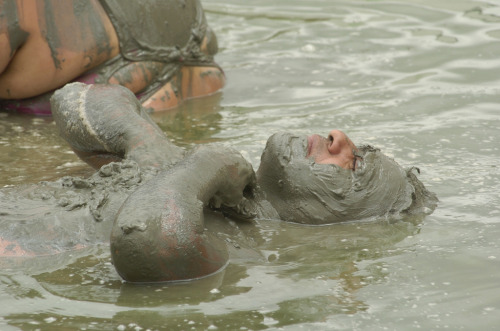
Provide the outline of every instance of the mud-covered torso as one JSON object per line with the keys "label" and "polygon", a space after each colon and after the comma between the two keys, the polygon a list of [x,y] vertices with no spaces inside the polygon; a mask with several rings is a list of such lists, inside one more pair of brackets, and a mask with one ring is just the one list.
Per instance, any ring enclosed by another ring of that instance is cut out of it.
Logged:
{"label": "mud-covered torso", "polygon": [[42,182],[35,185],[31,185],[0,189],[0,255],[7,256],[28,256],[53,254],[67,250],[77,249],[100,242],[108,242],[112,224],[116,213],[127,197],[141,185],[156,175],[157,169],[140,169],[134,161],[125,161],[118,163],[111,163],[103,167],[93,175],[86,179],[78,177],[64,177],[54,182]]}
{"label": "mud-covered torso", "polygon": [[201,44],[207,28],[206,22],[202,7],[198,0],[171,0],[167,1],[153,0],[127,2],[116,0],[101,0],[101,4],[108,14],[119,37],[121,54],[128,60],[135,61],[142,61],[149,60],[170,63],[181,62],[189,64],[197,64],[210,63],[212,58],[203,54],[200,49]]}
{"label": "mud-covered torso", "polygon": [[201,47],[208,28],[202,6],[198,0],[140,0],[136,1],[100,0],[101,5],[107,13],[113,25],[118,36],[120,48],[120,55],[108,61],[95,70],[98,74],[95,83],[106,83],[116,73],[131,63],[150,61],[148,68],[155,81],[141,92],[141,100],[146,99],[159,87],[171,80],[178,72],[182,66],[207,66],[218,67],[213,58],[217,48],[216,38],[209,45],[213,52],[202,52]]}

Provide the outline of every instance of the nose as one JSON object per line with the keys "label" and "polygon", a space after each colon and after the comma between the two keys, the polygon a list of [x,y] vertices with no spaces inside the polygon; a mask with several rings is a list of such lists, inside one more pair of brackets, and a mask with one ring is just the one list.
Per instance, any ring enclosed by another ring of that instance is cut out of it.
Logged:
{"label": "nose", "polygon": [[328,150],[331,154],[336,155],[340,154],[346,147],[349,147],[349,143],[346,134],[339,130],[333,130],[329,132],[328,139]]}

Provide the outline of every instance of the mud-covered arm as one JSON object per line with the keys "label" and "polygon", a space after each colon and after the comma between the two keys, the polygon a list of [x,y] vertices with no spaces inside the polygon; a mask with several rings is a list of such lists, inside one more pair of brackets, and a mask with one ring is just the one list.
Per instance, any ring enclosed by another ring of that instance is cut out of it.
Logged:
{"label": "mud-covered arm", "polygon": [[77,155],[92,166],[98,168],[108,162],[126,158],[134,160],[141,166],[163,166],[175,163],[182,158],[184,153],[182,149],[172,144],[161,130],[151,119],[141,106],[139,102],[132,92],[120,85],[88,85],[80,83],[71,83],[56,91],[51,99],[51,105],[53,116],[61,135],[70,145]]}
{"label": "mud-covered arm", "polygon": [[144,184],[125,201],[116,217],[111,234],[111,252],[114,265],[119,274],[127,281],[136,282],[151,282],[185,280],[206,276],[225,266],[228,258],[226,243],[211,232],[205,231],[203,209],[206,205],[216,205],[235,206],[241,201],[245,187],[255,185],[255,175],[251,165],[237,151],[219,146],[206,145],[199,148],[170,170],[161,173],[154,179]]}

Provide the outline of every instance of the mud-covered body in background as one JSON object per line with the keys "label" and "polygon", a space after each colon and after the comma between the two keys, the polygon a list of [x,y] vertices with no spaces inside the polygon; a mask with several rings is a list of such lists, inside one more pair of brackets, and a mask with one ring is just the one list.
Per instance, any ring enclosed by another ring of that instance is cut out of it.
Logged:
{"label": "mud-covered body in background", "polygon": [[0,1],[0,108],[36,114],[50,114],[49,98],[54,90],[71,81],[78,81],[86,83],[111,83],[126,86],[138,96],[145,107],[152,110],[163,110],[174,106],[185,99],[214,93],[224,85],[224,74],[212,58],[218,49],[216,38],[208,26],[199,0],[138,1],[128,2],[110,0],[20,1]]}
{"label": "mud-covered body in background", "polygon": [[[183,280],[201,277],[221,269],[228,261],[226,242],[216,234],[205,230],[203,213],[205,207],[219,210],[230,217],[244,219],[281,219],[285,221],[308,224],[327,224],[378,217],[428,213],[435,209],[437,198],[420,183],[411,170],[404,170],[394,161],[372,147],[362,147],[353,152],[354,145],[335,146],[350,141],[341,131],[332,131],[329,136],[313,144],[311,139],[286,133],[276,134],[269,139],[258,172],[254,173],[252,166],[237,151],[218,145],[203,145],[187,152],[170,143],[165,135],[150,119],[132,93],[119,86],[86,85],[74,83],[56,92],[52,100],[55,119],[62,135],[81,158],[99,170],[91,179],[64,179],[55,184],[60,191],[68,191],[58,198],[54,195],[27,197],[49,201],[59,210],[39,217],[48,222],[47,230],[54,230],[54,238],[58,237],[57,224],[65,214],[74,225],[80,241],[92,242],[94,237],[85,235],[87,222],[90,233],[105,232],[100,238],[110,235],[111,254],[118,273],[126,280],[136,282]],[[351,169],[334,164],[321,164],[310,153],[316,146],[323,146],[326,153],[333,157],[341,150],[354,161]],[[10,222],[12,238],[18,240],[21,248],[24,238],[18,234],[35,219],[29,219],[27,224]],[[64,195],[73,196],[72,200],[60,202]],[[84,216],[77,220],[70,215],[77,212]],[[79,248],[64,241],[61,246]],[[121,159],[126,161],[119,163],[102,164]],[[12,240],[4,237],[4,243]]]}

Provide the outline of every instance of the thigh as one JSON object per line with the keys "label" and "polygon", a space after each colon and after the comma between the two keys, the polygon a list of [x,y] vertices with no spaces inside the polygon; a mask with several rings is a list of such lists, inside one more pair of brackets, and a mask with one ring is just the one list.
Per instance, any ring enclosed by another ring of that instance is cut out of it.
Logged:
{"label": "thigh", "polygon": [[215,93],[223,87],[225,83],[225,77],[221,69],[216,66],[183,66],[173,63],[165,63],[154,61],[142,61],[140,62],[130,62],[125,65],[121,65],[117,70],[110,70],[114,73],[105,79],[105,83],[118,84],[123,85],[136,94],[145,108],[155,111],[160,111],[175,107],[180,104],[183,100],[209,95]]}
{"label": "thigh", "polygon": [[220,90],[225,84],[225,76],[221,69],[217,67],[207,66],[185,66],[166,84],[165,84],[149,97],[140,101],[145,108],[157,111],[165,110],[177,106],[184,100],[210,95]]}

